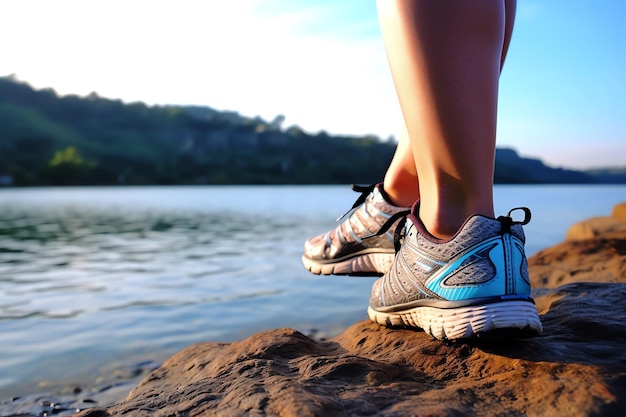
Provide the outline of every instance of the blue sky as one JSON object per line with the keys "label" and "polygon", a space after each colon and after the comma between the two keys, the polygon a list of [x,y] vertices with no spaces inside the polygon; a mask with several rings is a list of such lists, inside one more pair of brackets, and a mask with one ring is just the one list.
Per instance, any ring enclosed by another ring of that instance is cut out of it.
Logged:
{"label": "blue sky", "polygon": [[[397,134],[402,123],[379,32],[375,4],[373,0],[180,0],[175,2],[160,0],[23,0],[1,1],[0,27],[0,75],[12,74],[38,88],[52,87],[60,94],[86,95],[93,91],[105,97],[156,104],[198,104],[271,120],[280,113],[286,116],[285,126],[298,125],[310,132],[324,130],[336,134],[375,134],[384,138]],[[519,0],[514,35],[500,85],[498,145],[516,148],[522,155],[540,158],[550,165],[578,168],[626,165],[626,12],[625,0]]]}

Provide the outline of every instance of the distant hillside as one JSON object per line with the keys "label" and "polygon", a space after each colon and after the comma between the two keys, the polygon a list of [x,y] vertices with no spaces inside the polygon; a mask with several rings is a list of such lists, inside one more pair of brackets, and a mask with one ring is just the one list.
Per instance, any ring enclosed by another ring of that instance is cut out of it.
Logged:
{"label": "distant hillside", "polygon": [[[100,97],[95,92],[86,97],[59,96],[51,89],[36,90],[12,77],[0,77],[0,184],[19,186],[50,185],[173,184],[318,184],[369,183],[381,180],[395,149],[395,143],[384,141],[374,136],[355,137],[308,133],[296,126],[282,128],[283,117],[279,115],[272,121],[242,116],[234,112],[223,112],[200,106],[148,106],[142,103],[125,103]],[[512,149],[498,149],[496,160],[496,183],[571,183],[624,182],[624,178],[606,173],[596,174],[550,168],[538,160],[520,158]]]}
{"label": "distant hillside", "polygon": [[599,182],[606,183],[626,183],[626,167],[615,167],[611,168],[603,168],[591,169],[586,172]]}
{"label": "distant hillside", "polygon": [[495,176],[499,183],[577,183],[581,184],[588,183],[595,183],[599,182],[597,177],[589,173],[579,171],[548,167],[540,159],[522,158],[513,149],[499,148],[496,151]]}

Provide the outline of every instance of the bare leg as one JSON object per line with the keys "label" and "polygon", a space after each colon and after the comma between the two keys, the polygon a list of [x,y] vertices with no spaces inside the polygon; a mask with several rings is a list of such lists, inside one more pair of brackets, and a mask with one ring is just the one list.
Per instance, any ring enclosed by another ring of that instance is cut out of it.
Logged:
{"label": "bare leg", "polygon": [[398,206],[409,207],[419,198],[419,186],[415,163],[412,152],[406,127],[403,127],[403,131],[391,162],[386,172],[384,180],[384,188],[392,203]]}
{"label": "bare leg", "polygon": [[[401,206],[409,206],[419,199],[419,182],[412,151],[409,142],[409,138],[406,126],[403,126],[403,131],[393,158],[387,171],[384,180],[384,188],[394,204]],[[500,64],[500,73],[504,64],[510,41],[514,24],[516,8],[516,0],[505,0],[505,25]]]}
{"label": "bare leg", "polygon": [[505,8],[503,0],[485,0],[478,2],[471,0],[426,1],[416,0],[384,0],[378,2],[381,27],[391,70],[410,140],[410,145],[419,179],[420,217],[431,234],[440,237],[448,237],[455,233],[467,217],[476,214],[493,216],[493,168],[494,162],[498,80],[505,46]]}

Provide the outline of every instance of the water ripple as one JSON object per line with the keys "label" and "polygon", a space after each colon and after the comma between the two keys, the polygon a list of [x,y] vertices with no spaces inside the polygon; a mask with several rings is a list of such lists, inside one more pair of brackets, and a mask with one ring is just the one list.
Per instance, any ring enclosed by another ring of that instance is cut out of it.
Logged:
{"label": "water ripple", "polygon": [[[51,319],[76,319],[102,313],[109,315],[154,308],[174,308],[235,303],[279,296],[285,292],[279,279],[272,280],[271,275],[280,276],[275,264],[267,261],[277,254],[276,230],[291,231],[294,220],[282,217],[243,216],[225,211],[188,211],[136,210],[131,207],[116,210],[75,207],[71,205],[47,207],[8,205],[0,216],[0,320]],[[119,320],[119,316],[111,316],[111,320]]]}

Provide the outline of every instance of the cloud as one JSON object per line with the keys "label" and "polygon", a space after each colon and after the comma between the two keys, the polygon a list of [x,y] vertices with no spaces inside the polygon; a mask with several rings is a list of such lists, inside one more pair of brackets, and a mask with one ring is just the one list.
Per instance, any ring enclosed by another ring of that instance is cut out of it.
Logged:
{"label": "cloud", "polygon": [[[312,3],[296,7],[281,7],[281,2],[264,0],[238,0],[234,2],[178,1],[100,1],[88,2],[72,0],[44,1],[25,0],[11,3],[3,16],[10,16],[0,30],[0,36],[14,41],[1,47],[0,73],[14,73],[38,87],[52,87],[61,93],[87,94],[95,89],[101,96],[151,103],[200,104],[271,118],[280,113],[287,115],[287,123],[301,124],[304,129],[356,134],[372,132],[384,135],[397,129],[396,123],[388,123],[389,116],[397,114],[394,95],[381,41],[373,29],[376,22],[367,16],[352,19],[345,3]],[[346,20],[340,24],[328,24],[342,15]]]}

